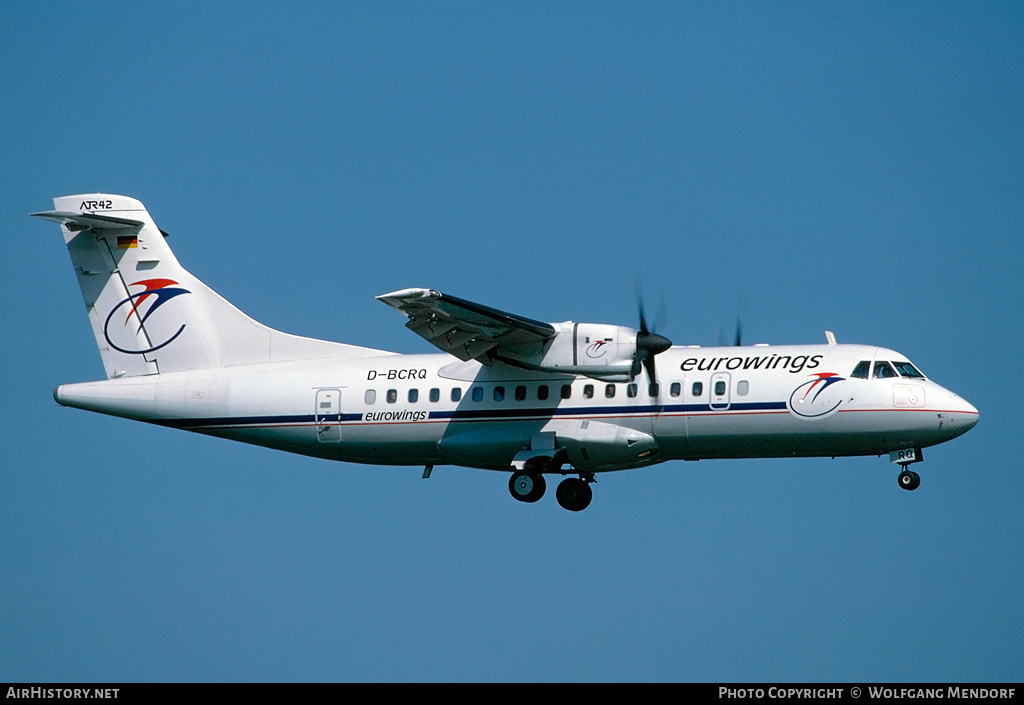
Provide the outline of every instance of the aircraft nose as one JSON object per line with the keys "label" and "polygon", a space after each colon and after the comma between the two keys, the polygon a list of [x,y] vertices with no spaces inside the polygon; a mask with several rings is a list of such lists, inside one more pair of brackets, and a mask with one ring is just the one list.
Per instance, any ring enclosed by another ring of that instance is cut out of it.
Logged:
{"label": "aircraft nose", "polygon": [[979,419],[979,411],[970,403],[954,394],[951,394],[950,405],[948,415],[948,426],[952,437],[956,437],[965,433],[976,425]]}

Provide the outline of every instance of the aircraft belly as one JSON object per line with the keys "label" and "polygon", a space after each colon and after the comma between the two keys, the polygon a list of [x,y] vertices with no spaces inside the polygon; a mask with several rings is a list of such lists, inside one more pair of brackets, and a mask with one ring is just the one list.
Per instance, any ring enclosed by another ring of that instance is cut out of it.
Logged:
{"label": "aircraft belly", "polygon": [[529,420],[454,422],[449,425],[437,445],[438,451],[445,463],[486,469],[509,470],[517,454],[530,449],[538,434],[554,437],[554,449],[577,470],[599,472],[637,467],[661,461],[656,441],[650,433],[650,423],[647,417],[619,418],[611,422],[583,416],[563,416],[554,418],[541,417]]}
{"label": "aircraft belly", "polygon": [[[692,459],[809,456],[841,456],[881,454],[901,448],[930,446],[945,440],[936,413],[927,411],[850,409],[824,418],[810,419],[798,417],[786,411],[766,413],[710,413],[688,414],[685,421],[686,435],[659,435],[659,443],[664,453],[672,458]],[[659,422],[659,430],[665,427]]]}
{"label": "aircraft belly", "polygon": [[404,423],[380,424],[357,422],[344,425],[342,447],[338,459],[377,464],[406,465],[435,464],[443,462],[436,445],[444,425],[421,421]]}
{"label": "aircraft belly", "polygon": [[543,419],[514,422],[455,422],[448,425],[437,445],[437,450],[445,463],[478,468],[502,470],[511,469],[513,459],[516,454],[529,447],[533,436],[541,431],[545,423]]}
{"label": "aircraft belly", "polygon": [[436,438],[414,438],[388,439],[387,434],[362,432],[354,425],[341,425],[342,440],[335,442],[323,442],[320,438],[317,425],[309,423],[295,425],[252,427],[219,427],[190,429],[204,434],[305,455],[339,461],[391,465],[411,465],[434,464],[442,462],[436,447]]}

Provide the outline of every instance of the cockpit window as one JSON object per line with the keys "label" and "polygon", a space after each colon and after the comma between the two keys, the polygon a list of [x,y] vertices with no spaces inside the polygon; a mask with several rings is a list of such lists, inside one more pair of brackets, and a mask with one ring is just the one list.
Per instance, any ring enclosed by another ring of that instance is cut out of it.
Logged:
{"label": "cockpit window", "polygon": [[925,378],[909,361],[900,362],[896,361],[893,364],[901,376],[909,378]]}
{"label": "cockpit window", "polygon": [[890,363],[885,361],[876,361],[874,365],[873,378],[877,379],[894,378],[898,376]]}
{"label": "cockpit window", "polygon": [[853,378],[868,379],[870,368],[870,361],[860,361],[856,366],[850,376]]}

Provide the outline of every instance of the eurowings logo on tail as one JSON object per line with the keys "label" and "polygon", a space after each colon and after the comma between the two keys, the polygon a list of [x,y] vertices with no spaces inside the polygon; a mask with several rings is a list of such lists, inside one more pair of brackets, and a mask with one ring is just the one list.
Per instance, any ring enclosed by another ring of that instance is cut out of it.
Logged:
{"label": "eurowings logo on tail", "polygon": [[[158,343],[150,338],[150,332],[153,326],[147,327],[146,322],[166,302],[179,295],[192,293],[177,282],[169,279],[156,278],[134,282],[128,287],[144,287],[142,291],[132,294],[115,305],[108,315],[104,327],[104,337],[113,349],[126,354],[144,354],[153,352],[167,345],[177,338],[185,328],[184,323],[174,332]],[[142,349],[128,349],[130,345]],[[155,330],[160,331],[163,326],[157,326]]]}
{"label": "eurowings logo on tail", "polygon": [[825,372],[812,374],[813,379],[798,386],[791,394],[788,405],[790,411],[795,415],[805,418],[817,418],[825,416],[833,412],[842,404],[843,396],[830,387],[847,379],[835,373]]}

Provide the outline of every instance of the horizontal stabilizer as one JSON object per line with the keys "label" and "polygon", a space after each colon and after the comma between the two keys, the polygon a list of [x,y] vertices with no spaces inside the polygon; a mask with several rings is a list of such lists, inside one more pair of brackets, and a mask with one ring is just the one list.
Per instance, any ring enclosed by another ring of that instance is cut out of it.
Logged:
{"label": "horizontal stabilizer", "polygon": [[69,230],[73,231],[91,228],[109,230],[127,230],[138,229],[145,225],[143,221],[89,213],[62,211],[47,211],[29,214],[29,215],[49,220],[67,226]]}

